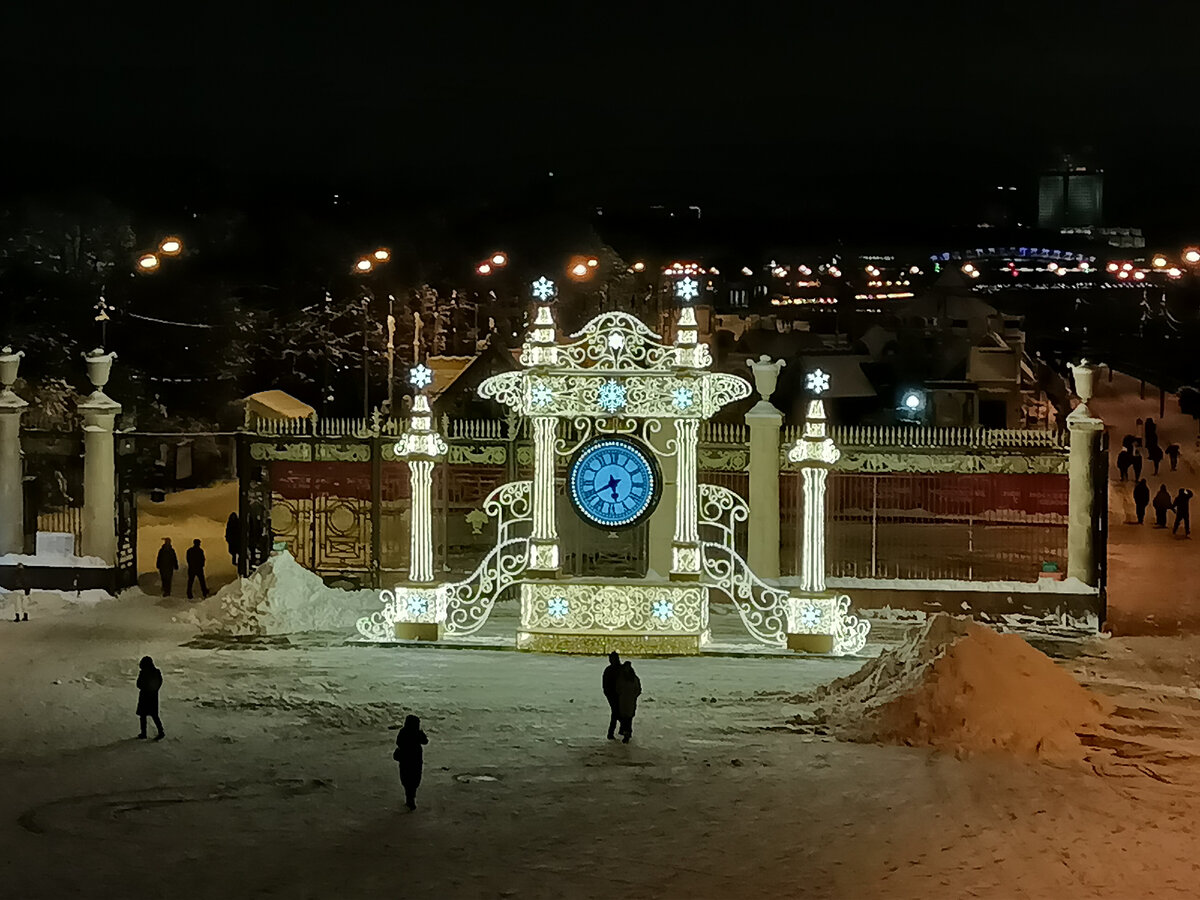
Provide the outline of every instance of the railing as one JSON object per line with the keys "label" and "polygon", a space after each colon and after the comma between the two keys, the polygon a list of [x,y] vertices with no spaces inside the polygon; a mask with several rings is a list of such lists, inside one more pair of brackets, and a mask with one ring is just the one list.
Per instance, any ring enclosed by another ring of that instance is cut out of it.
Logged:
{"label": "railing", "polygon": [[707,421],[702,424],[698,440],[702,443],[725,444],[747,444],[749,440],[749,427],[743,424]]}
{"label": "railing", "polygon": [[247,430],[262,436],[277,437],[315,437],[338,438],[349,437],[366,438],[374,435],[395,436],[401,432],[403,423],[394,419],[364,419],[360,417],[341,417],[277,420],[251,416],[246,426]]}
{"label": "railing", "polygon": [[449,419],[443,415],[442,422],[442,432],[447,440],[508,440],[512,438],[511,430],[507,421],[500,419]]}
{"label": "railing", "polygon": [[[1005,449],[1060,449],[1067,447],[1067,435],[1047,431],[953,427],[886,425],[877,426],[865,425],[840,426],[834,425],[828,428],[828,433],[836,445],[854,447],[939,447]],[[803,426],[786,426],[781,432],[781,444],[790,445],[803,436]]]}

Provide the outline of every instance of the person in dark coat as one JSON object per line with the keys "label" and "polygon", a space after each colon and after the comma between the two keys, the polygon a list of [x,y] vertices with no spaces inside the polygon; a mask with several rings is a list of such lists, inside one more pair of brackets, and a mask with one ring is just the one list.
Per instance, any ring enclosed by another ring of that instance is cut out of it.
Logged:
{"label": "person in dark coat", "polygon": [[1122,440],[1122,447],[1131,454],[1133,451],[1139,440],[1134,434],[1126,434]]}
{"label": "person in dark coat", "polygon": [[415,795],[421,781],[423,762],[423,746],[428,744],[428,738],[420,727],[420,719],[414,715],[408,715],[402,728],[398,731],[393,759],[398,762],[400,780],[405,792],[406,805],[409,810],[416,810]]}
{"label": "person in dark coat", "polygon": [[1156,443],[1148,447],[1147,457],[1153,466],[1153,474],[1159,474],[1159,468],[1164,456],[1164,450]]}
{"label": "person in dark coat", "polygon": [[225,529],[225,539],[230,557],[235,568],[239,566],[241,535],[241,527],[239,515],[235,510],[229,514]]}
{"label": "person in dark coat", "polygon": [[1147,418],[1144,427],[1144,444],[1148,450],[1158,446],[1157,426],[1153,418]]}
{"label": "person in dark coat", "polygon": [[641,683],[632,666],[632,662],[626,661],[621,668],[621,673],[617,683],[620,732],[623,736],[623,742],[628,744],[632,735],[632,721],[636,714],[637,702],[641,692]]}
{"label": "person in dark coat", "polygon": [[171,544],[170,538],[164,538],[163,543],[158,552],[156,562],[156,567],[160,575],[162,586],[162,593],[164,597],[169,596],[174,572],[179,568],[178,559],[175,551]]}
{"label": "person in dark coat", "polygon": [[1135,481],[1141,478],[1141,473],[1143,464],[1143,460],[1141,455],[1136,449],[1132,455],[1131,464]]}
{"label": "person in dark coat", "polygon": [[1152,503],[1155,513],[1155,528],[1165,528],[1167,525],[1167,518],[1168,514],[1173,507],[1173,502],[1169,491],[1164,484],[1160,484],[1159,490],[1154,497]]}
{"label": "person in dark coat", "polygon": [[1126,481],[1129,469],[1132,463],[1132,452],[1128,449],[1123,449],[1118,453],[1117,460],[1117,467],[1119,471],[1121,481]]}
{"label": "person in dark coat", "polygon": [[617,726],[619,718],[619,702],[618,683],[621,676],[621,664],[619,655],[616,651],[609,653],[609,665],[604,669],[602,677],[602,689],[610,708],[610,720],[606,737],[611,740],[615,737],[614,732]]}
{"label": "person in dark coat", "polygon": [[200,539],[194,539],[193,546],[188,549],[185,555],[187,567],[187,584],[186,595],[188,599],[192,599],[193,595],[192,591],[194,581],[198,579],[203,598],[207,598],[208,592],[204,572],[205,558]]}
{"label": "person in dark coat", "polygon": [[1176,533],[1180,524],[1184,524],[1185,537],[1190,537],[1190,500],[1194,494],[1189,490],[1180,488],[1174,500],[1175,519],[1172,528],[1172,534]]}
{"label": "person in dark coat", "polygon": [[1133,497],[1136,509],[1137,521],[1139,525],[1143,524],[1146,509],[1150,502],[1150,493],[1146,479],[1140,479],[1136,484],[1133,490]]}
{"label": "person in dark coat", "polygon": [[14,589],[12,593],[14,604],[14,622],[28,621],[27,605],[30,592],[28,573],[23,563],[17,563],[14,575]]}
{"label": "person in dark coat", "polygon": [[146,739],[147,716],[152,719],[157,729],[156,740],[162,740],[165,734],[159,715],[159,694],[163,681],[162,671],[155,667],[151,657],[145,656],[140,660],[138,677],[136,683],[139,693],[137,713],[140,719],[140,728],[139,739]]}
{"label": "person in dark coat", "polygon": [[1177,471],[1177,467],[1181,449],[1179,443],[1173,443],[1168,445],[1165,452],[1170,461],[1171,471]]}

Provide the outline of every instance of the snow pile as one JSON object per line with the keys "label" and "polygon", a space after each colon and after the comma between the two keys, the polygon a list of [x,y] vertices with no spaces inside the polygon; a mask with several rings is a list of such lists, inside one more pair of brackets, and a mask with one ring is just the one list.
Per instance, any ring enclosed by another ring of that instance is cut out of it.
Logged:
{"label": "snow pile", "polygon": [[274,635],[314,631],[339,631],[352,630],[365,611],[379,607],[378,593],[374,591],[347,591],[327,587],[318,576],[299,565],[291,555],[285,551],[272,556],[249,576],[226,585],[213,597],[199,604],[179,618],[208,632],[241,636]]}
{"label": "snow pile", "polygon": [[1106,715],[1106,705],[1018,635],[997,633],[971,621],[938,614],[897,647],[886,651],[854,673],[817,690],[820,716],[839,737],[854,741],[925,745],[957,751],[996,750],[1055,759],[1082,759],[1084,751],[1076,732],[1094,730]]}
{"label": "snow pile", "polygon": [[[67,591],[34,588],[25,602],[26,611],[32,616],[51,615],[78,608],[91,608],[102,602],[114,599],[107,591],[99,588]],[[17,609],[18,590],[0,588],[0,614],[10,619]]]}

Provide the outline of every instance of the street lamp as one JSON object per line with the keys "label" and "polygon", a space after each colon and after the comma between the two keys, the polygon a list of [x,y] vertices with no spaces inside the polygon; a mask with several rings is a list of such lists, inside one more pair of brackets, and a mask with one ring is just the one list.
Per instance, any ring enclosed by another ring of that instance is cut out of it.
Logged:
{"label": "street lamp", "polygon": [[177,237],[171,236],[164,239],[159,246],[159,252],[167,256],[177,256],[182,252],[183,248],[182,241]]}
{"label": "street lamp", "polygon": [[143,273],[149,273],[157,270],[160,264],[160,259],[155,253],[146,253],[139,257],[136,264],[139,271]]}
{"label": "street lamp", "polygon": [[390,260],[390,253],[387,249],[382,248],[378,249],[372,254],[375,260],[379,262],[386,262]]}
{"label": "street lamp", "polygon": [[1183,254],[1183,259],[1190,264],[1195,264],[1200,262],[1200,250],[1193,248],[1187,248]]}
{"label": "street lamp", "polygon": [[497,252],[492,255],[490,262],[492,266],[498,267],[502,267],[506,265],[508,261],[506,254],[502,252]]}
{"label": "street lamp", "polygon": [[361,274],[364,274],[371,271],[373,267],[373,264],[371,260],[367,258],[362,258],[357,261],[354,267],[357,272]]}

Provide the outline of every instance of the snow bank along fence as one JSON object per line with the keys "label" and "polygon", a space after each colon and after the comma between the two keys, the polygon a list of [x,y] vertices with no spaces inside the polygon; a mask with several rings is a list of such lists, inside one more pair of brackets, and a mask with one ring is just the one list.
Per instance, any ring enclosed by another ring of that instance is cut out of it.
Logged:
{"label": "snow bank along fence", "polygon": [[[1044,568],[1066,571],[1067,447],[1064,439],[1049,432],[968,428],[834,425],[829,432],[844,453],[830,476],[827,528],[828,576],[861,579],[954,579],[962,581],[1037,581]],[[407,466],[391,454],[399,423],[378,417],[254,422],[244,437],[243,506],[260,505],[257,516],[269,523],[301,563],[327,576],[342,575],[370,583],[377,573],[400,572],[407,566]],[[494,539],[482,508],[484,498],[503,482],[529,477],[533,453],[526,426],[508,419],[442,419],[439,427],[449,446],[447,460],[435,468],[434,519],[438,566],[461,572],[471,568]],[[748,427],[738,423],[708,422],[702,427],[699,451],[700,481],[729,488],[744,498],[748,497]],[[780,435],[781,576],[798,574],[802,494],[799,471],[786,461],[785,450],[801,433],[790,425]],[[622,534],[612,547],[572,547],[572,518],[563,516],[565,569],[586,569],[597,555],[623,560],[631,575],[645,566],[645,529]]]}

